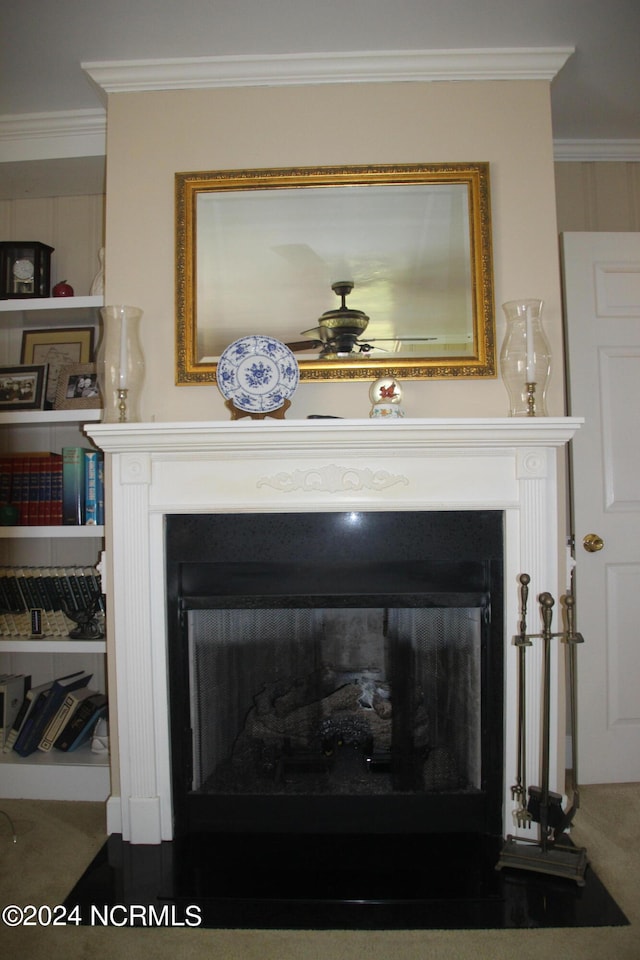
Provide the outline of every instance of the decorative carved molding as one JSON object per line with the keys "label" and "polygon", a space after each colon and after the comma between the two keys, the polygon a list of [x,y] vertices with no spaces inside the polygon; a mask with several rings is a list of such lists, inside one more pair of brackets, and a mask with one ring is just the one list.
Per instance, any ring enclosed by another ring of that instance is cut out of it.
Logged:
{"label": "decorative carved molding", "polygon": [[151,461],[148,453],[124,453],[121,455],[120,476],[120,482],[123,484],[151,484]]}
{"label": "decorative carved molding", "polygon": [[547,452],[543,449],[522,449],[517,452],[517,470],[519,479],[525,479],[546,478],[548,470],[548,461]]}
{"label": "decorative carved molding", "polygon": [[295,470],[289,473],[280,472],[269,477],[263,477],[257,482],[257,487],[268,486],[283,492],[291,492],[296,490],[333,493],[366,489],[378,491],[399,484],[409,485],[408,477],[400,475],[394,475],[385,470],[374,471],[367,468],[344,467],[331,464],[319,468],[304,470]]}

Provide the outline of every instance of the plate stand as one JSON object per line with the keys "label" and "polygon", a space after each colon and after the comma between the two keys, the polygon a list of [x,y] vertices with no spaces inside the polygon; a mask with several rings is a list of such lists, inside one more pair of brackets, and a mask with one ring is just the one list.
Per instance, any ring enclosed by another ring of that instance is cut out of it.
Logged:
{"label": "plate stand", "polygon": [[237,408],[231,399],[225,401],[225,406],[231,411],[231,420],[236,420],[249,417],[249,418],[259,420],[269,417],[277,419],[284,419],[285,414],[291,404],[290,400],[285,400],[282,406],[272,411],[266,412],[249,412]]}

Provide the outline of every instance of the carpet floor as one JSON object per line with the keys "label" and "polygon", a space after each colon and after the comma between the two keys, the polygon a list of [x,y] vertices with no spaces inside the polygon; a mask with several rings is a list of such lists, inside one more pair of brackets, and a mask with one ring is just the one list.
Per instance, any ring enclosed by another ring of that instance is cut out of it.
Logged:
{"label": "carpet floor", "polygon": [[[575,843],[587,848],[592,870],[629,920],[628,924],[607,926],[553,926],[463,929],[358,929],[226,928],[176,925],[155,927],[84,925],[13,927],[0,923],[0,956],[40,960],[119,960],[124,956],[140,960],[427,960],[538,960],[547,956],[571,960],[640,960],[640,784],[583,785],[582,802],[572,835]],[[63,904],[95,858],[103,852],[106,840],[104,804],[0,799],[0,809],[10,814],[17,829],[17,843],[13,843],[7,823],[0,817],[0,904]]]}

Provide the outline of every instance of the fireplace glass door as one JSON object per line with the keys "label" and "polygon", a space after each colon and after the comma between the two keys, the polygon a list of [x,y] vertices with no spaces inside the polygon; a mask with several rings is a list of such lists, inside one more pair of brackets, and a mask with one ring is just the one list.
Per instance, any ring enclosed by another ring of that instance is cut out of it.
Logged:
{"label": "fireplace glass door", "polygon": [[481,608],[316,608],[312,609],[248,609],[196,611],[189,614],[190,722],[192,732],[193,774],[191,789],[206,793],[295,795],[370,794],[431,790],[481,790],[480,708]]}
{"label": "fireplace glass door", "polygon": [[[167,545],[169,594],[173,786],[178,832],[225,831],[369,832],[500,831],[502,695],[501,569],[501,514],[402,514],[403,539],[378,560],[391,514],[366,514],[367,538],[359,528],[353,545],[353,515],[268,515],[235,517],[258,556],[241,557],[237,543],[226,560],[214,551],[225,540],[214,516],[202,518],[206,532],[185,548],[185,527],[194,532],[194,517],[168,517]],[[468,542],[470,517],[481,527]],[[463,530],[455,532],[454,516],[462,520]],[[319,542],[313,554],[306,549],[313,539]],[[483,556],[473,556],[478,543],[483,543]]]}

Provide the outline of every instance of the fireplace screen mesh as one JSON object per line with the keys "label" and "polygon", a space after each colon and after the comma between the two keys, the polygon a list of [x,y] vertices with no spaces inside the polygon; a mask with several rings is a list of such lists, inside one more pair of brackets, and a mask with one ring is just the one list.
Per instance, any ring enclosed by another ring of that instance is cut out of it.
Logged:
{"label": "fireplace screen mesh", "polygon": [[484,611],[480,607],[316,608],[217,609],[193,610],[188,613],[191,732],[193,753],[193,791],[208,794],[374,794],[481,790],[481,619]]}

